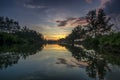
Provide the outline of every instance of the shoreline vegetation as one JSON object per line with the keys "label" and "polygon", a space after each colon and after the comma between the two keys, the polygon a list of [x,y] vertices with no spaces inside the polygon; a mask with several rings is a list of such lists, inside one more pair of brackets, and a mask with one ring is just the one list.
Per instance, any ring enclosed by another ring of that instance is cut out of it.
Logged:
{"label": "shoreline vegetation", "polygon": [[114,28],[113,30],[114,24],[111,24],[110,20],[112,19],[106,15],[103,9],[99,9],[98,12],[95,10],[89,11],[87,15],[86,14],[86,19],[88,24],[86,25],[82,25],[84,26],[79,25],[73,29],[71,33],[66,37],[61,39],[59,39],[59,44],[71,44],[73,46],[76,44],[86,46],[90,48],[91,50],[92,48],[95,49],[93,48],[100,49],[105,49],[111,51],[111,50],[115,50],[117,54],[118,52],[119,54],[120,44],[120,33],[119,31],[115,31]]}
{"label": "shoreline vegetation", "polygon": [[44,38],[42,34],[30,29],[25,26],[26,27],[21,27],[18,22],[13,20],[14,19],[10,19],[7,17],[0,17],[0,45],[8,45],[12,44],[10,45],[15,44],[22,44],[37,43],[44,43]]}
{"label": "shoreline vegetation", "polygon": [[98,11],[95,10],[89,11],[85,18],[87,22],[87,25],[79,25],[75,27],[69,35],[64,38],[57,40],[45,40],[42,34],[30,29],[25,26],[26,27],[21,27],[18,22],[13,20],[14,19],[10,19],[7,17],[0,17],[0,45],[1,45],[8,44],[6,45],[13,44],[27,44],[31,43],[52,44],[56,44],[54,43],[61,44],[66,44],[74,46],[74,44],[83,45],[89,45],[89,47],[92,47],[108,49],[114,48],[118,50],[120,46],[120,33],[119,31],[115,31],[113,28],[114,25],[110,23],[111,18],[106,15],[103,9],[99,9]]}

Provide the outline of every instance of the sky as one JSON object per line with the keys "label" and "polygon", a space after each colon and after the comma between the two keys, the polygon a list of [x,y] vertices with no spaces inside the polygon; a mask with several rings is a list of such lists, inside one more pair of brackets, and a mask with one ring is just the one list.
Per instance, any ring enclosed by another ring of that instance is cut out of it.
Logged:
{"label": "sky", "polygon": [[81,25],[85,25],[86,23],[85,17],[88,12],[88,11],[98,9],[103,8],[108,15],[112,17],[112,22],[116,23],[115,24],[114,26],[118,29],[120,29],[119,27],[120,25],[120,4],[119,6],[120,0],[0,0],[0,16],[6,16],[15,20],[19,22],[20,24],[20,25],[29,27],[29,28],[37,31],[38,32],[42,33],[46,39],[52,39],[57,40],[55,39],[63,38],[69,34],[74,27],[81,24]]}

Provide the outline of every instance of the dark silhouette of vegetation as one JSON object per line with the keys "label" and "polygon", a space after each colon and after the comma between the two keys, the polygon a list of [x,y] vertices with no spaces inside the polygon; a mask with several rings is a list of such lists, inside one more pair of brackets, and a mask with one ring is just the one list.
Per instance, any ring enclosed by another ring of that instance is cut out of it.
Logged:
{"label": "dark silhouette of vegetation", "polygon": [[[119,52],[120,46],[120,32],[114,32],[112,28],[113,24],[110,23],[110,19],[112,19],[106,15],[102,9],[97,10],[99,11],[93,10],[89,12],[88,13],[86,17],[88,24],[84,26],[79,26],[75,27],[72,31],[66,38],[62,39],[59,40],[60,45],[65,47],[71,52],[73,57],[80,61],[87,63],[89,65],[86,67],[86,71],[88,75],[88,76],[95,79],[104,80],[105,76],[108,71],[111,71],[110,66],[108,64],[116,65],[120,66],[120,50]],[[81,45],[84,47],[77,47],[76,44],[80,46]]]}
{"label": "dark silhouette of vegetation", "polygon": [[115,54],[111,52],[111,54],[105,50],[101,50],[101,49],[94,51],[94,48],[91,48],[93,49],[87,47],[87,49],[75,46],[68,45],[64,44],[59,44],[62,46],[63,46],[71,52],[73,57],[77,59],[79,61],[80,61],[84,62],[88,64],[88,66],[86,66],[86,72],[88,75],[90,77],[95,79],[104,80],[105,76],[107,73],[107,72],[111,71],[110,66],[107,64],[119,65],[120,67],[120,62],[119,60],[120,56],[119,54]]}
{"label": "dark silhouette of vegetation", "polygon": [[8,17],[4,18],[6,17],[0,17],[0,31],[9,33],[13,33],[20,30],[20,26],[18,22],[13,20],[14,19],[9,19]]}
{"label": "dark silhouette of vegetation", "polygon": [[94,10],[88,12],[87,16],[86,16],[88,24],[87,27],[88,25],[88,30],[89,36],[94,37],[101,35],[108,34],[113,31],[111,30],[113,29],[111,29],[113,25],[114,24],[110,24],[109,21],[112,19],[105,14],[103,9],[99,9],[98,11]]}
{"label": "dark silhouette of vegetation", "polygon": [[43,48],[43,44],[35,44],[27,45],[29,44],[26,44],[22,45],[13,45],[7,46],[9,45],[4,45],[0,46],[0,69],[3,69],[13,65],[13,64],[17,64],[20,58],[22,58],[26,59],[27,56],[33,55],[37,53],[37,52],[42,50]]}
{"label": "dark silhouette of vegetation", "polygon": [[79,26],[75,27],[72,31],[72,33],[67,36],[66,39],[67,41],[74,44],[76,39],[84,38],[85,31],[86,30],[82,29],[82,26]]}
{"label": "dark silhouette of vegetation", "polygon": [[120,46],[120,41],[119,37],[120,38],[119,34],[120,34],[119,32],[114,32],[112,28],[113,24],[110,23],[111,18],[109,17],[105,14],[103,9],[99,9],[98,11],[95,10],[89,11],[86,17],[86,19],[88,24],[84,26],[80,26],[80,25],[74,28],[70,34],[64,39],[60,39],[59,41],[60,43],[73,44],[71,45],[76,44],[81,44],[85,43],[91,45],[93,45],[97,47],[102,46],[106,47],[106,45],[109,46],[118,46],[116,47]]}
{"label": "dark silhouette of vegetation", "polygon": [[26,27],[20,27],[19,23],[18,22],[13,20],[14,19],[9,19],[8,17],[4,18],[5,17],[0,17],[0,44],[11,44],[18,43],[16,44],[21,43],[33,43],[37,42],[38,44],[38,42],[43,43],[44,42],[44,38],[42,34],[37,32],[33,30],[31,30],[25,26]]}

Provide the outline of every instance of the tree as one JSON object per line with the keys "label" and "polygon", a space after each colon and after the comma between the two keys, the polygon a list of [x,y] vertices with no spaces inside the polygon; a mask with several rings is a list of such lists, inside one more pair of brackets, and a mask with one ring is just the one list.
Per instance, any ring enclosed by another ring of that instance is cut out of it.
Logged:
{"label": "tree", "polygon": [[7,17],[5,18],[6,22],[6,27],[9,31],[10,25],[10,19]]}
{"label": "tree", "polygon": [[99,9],[98,11],[95,10],[89,11],[86,18],[87,18],[88,26],[88,32],[90,36],[95,37],[101,35],[108,34],[112,31],[111,27],[112,29],[113,24],[111,24],[108,22],[112,19],[105,14],[103,9]]}
{"label": "tree", "polygon": [[20,28],[19,23],[16,21],[14,21],[14,28],[17,30],[21,29]]}
{"label": "tree", "polygon": [[14,20],[12,19],[11,18],[9,22],[10,22],[9,26],[10,24],[9,30],[13,29]]}
{"label": "tree", "polygon": [[4,17],[0,17],[0,27],[1,31],[2,31],[5,25]]}

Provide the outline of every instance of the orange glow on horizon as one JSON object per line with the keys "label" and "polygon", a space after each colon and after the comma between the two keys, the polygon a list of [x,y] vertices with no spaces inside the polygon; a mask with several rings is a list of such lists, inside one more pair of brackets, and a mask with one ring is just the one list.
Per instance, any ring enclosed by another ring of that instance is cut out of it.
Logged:
{"label": "orange glow on horizon", "polygon": [[63,38],[65,38],[67,36],[63,34],[59,34],[59,35],[47,36],[43,37],[47,40],[57,40]]}

